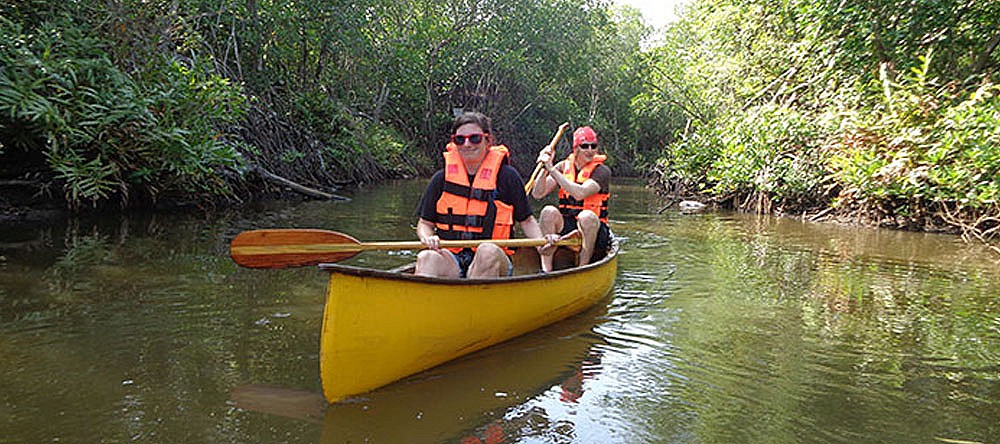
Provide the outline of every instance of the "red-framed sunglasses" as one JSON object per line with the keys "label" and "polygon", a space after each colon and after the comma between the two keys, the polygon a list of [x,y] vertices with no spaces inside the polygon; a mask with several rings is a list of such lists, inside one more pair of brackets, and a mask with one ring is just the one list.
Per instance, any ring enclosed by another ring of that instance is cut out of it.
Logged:
{"label": "red-framed sunglasses", "polygon": [[461,135],[451,135],[451,141],[457,145],[464,145],[467,139],[470,144],[477,144],[482,142],[487,135],[486,133],[473,133],[475,134]]}

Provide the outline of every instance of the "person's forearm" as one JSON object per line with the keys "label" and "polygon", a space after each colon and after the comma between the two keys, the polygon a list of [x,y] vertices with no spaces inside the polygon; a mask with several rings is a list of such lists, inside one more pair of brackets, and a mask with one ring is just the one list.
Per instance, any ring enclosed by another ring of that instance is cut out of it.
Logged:
{"label": "person's forearm", "polygon": [[434,225],[428,221],[421,219],[417,225],[417,230],[418,239],[423,240],[436,234]]}
{"label": "person's forearm", "polygon": [[531,196],[536,199],[541,199],[545,197],[548,193],[548,174],[543,167],[536,180],[531,189]]}
{"label": "person's forearm", "polygon": [[599,190],[599,185],[598,185],[590,179],[582,184],[578,184],[571,181],[561,174],[554,166],[551,170],[547,171],[550,175],[560,187],[574,198],[578,200],[582,200],[598,192]]}
{"label": "person's forearm", "polygon": [[540,177],[531,191],[532,197],[538,200],[542,199],[552,192],[558,186],[555,180],[551,178],[549,173],[543,170],[540,174]]}
{"label": "person's forearm", "polygon": [[543,238],[544,236],[538,223],[534,216],[530,216],[523,221],[519,223],[522,231],[527,238]]}

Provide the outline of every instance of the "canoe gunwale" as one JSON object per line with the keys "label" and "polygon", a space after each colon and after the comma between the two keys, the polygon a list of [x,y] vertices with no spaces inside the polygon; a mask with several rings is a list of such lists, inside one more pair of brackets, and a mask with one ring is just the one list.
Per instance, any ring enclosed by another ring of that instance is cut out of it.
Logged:
{"label": "canoe gunwale", "polygon": [[384,270],[360,267],[335,263],[320,263],[317,267],[322,271],[365,277],[448,285],[471,286],[512,282],[553,279],[572,274],[582,273],[603,267],[614,261],[620,250],[620,239],[613,238],[606,256],[600,260],[583,266],[572,267],[547,273],[528,274],[509,277],[495,278],[455,279],[415,275],[408,273],[401,273],[397,271],[405,266],[388,270]]}

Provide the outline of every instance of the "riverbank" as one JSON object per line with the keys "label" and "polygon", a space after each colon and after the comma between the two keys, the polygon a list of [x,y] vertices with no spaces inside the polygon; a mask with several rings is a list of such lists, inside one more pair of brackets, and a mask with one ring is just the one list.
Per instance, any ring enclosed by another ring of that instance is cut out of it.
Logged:
{"label": "riverbank", "polygon": [[186,195],[175,195],[159,196],[155,201],[148,198],[141,201],[132,201],[126,206],[119,202],[105,201],[87,206],[75,206],[64,197],[65,188],[50,174],[29,173],[9,167],[0,170],[0,225],[23,225],[59,219],[71,214],[84,215],[93,213],[142,211],[149,209],[167,211],[240,207],[257,201],[274,200],[298,201],[313,200],[350,200],[338,193],[340,186],[328,186],[322,190],[314,186],[307,186],[277,175],[261,168],[242,179],[235,179],[226,186],[232,192],[225,195],[202,194],[194,196]]}
{"label": "riverbank", "polygon": [[[662,212],[685,200],[695,200],[709,206],[756,214],[767,214],[810,222],[883,228],[906,231],[940,233],[962,236],[970,241],[978,240],[988,243],[996,230],[983,230],[964,222],[960,215],[942,212],[923,214],[923,218],[905,217],[887,208],[844,208],[831,205],[777,204],[763,193],[721,196],[692,192],[688,188],[661,180],[654,180],[647,183],[664,202],[658,206]],[[55,219],[76,212],[108,211],[108,208],[94,208],[72,211],[66,200],[52,194],[42,182],[8,180],[0,184],[0,224],[11,225],[31,223]],[[203,208],[239,207],[257,201],[278,199],[292,201],[321,200],[345,200],[350,198],[330,192],[324,192],[293,183],[258,181],[251,184],[245,183],[241,197],[223,198],[214,197],[201,201],[184,200],[167,198],[155,203],[154,208],[164,210]],[[981,222],[989,222],[992,218],[980,215]]]}
{"label": "riverbank", "polygon": [[0,182],[0,225],[10,225],[31,223],[54,219],[65,215],[67,210],[65,202],[54,199],[44,186],[39,182],[24,180],[8,180]]}
{"label": "riverbank", "polygon": [[[732,193],[721,196],[716,194],[695,192],[679,181],[661,179],[649,183],[665,201],[659,211],[664,211],[687,200],[691,200],[702,203],[709,207],[723,208],[746,213],[792,218],[806,222],[889,229],[901,231],[947,234],[961,237],[965,242],[982,244],[1000,256],[1000,209],[991,206],[985,209],[965,208],[956,203],[940,202],[923,203],[917,212],[913,203],[893,205],[879,204],[862,201],[837,200],[835,194],[794,201],[781,201],[764,192]],[[822,201],[831,202],[826,204],[816,203]]]}

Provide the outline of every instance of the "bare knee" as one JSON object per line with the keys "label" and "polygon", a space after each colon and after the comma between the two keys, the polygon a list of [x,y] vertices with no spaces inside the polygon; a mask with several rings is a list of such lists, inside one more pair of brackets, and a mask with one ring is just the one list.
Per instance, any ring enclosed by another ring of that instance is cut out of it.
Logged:
{"label": "bare knee", "polygon": [[468,277],[495,277],[506,276],[509,268],[509,262],[503,249],[492,243],[483,243],[478,246],[475,256],[468,272]]}
{"label": "bare knee", "polygon": [[507,259],[504,250],[496,245],[491,243],[485,243],[478,246],[474,262],[478,262],[480,266],[484,266],[484,270],[490,270],[487,272],[494,275],[494,271],[499,275],[500,271],[506,272]]}
{"label": "bare knee", "polygon": [[448,253],[429,250],[422,250],[417,254],[416,267],[414,273],[418,275],[442,277],[452,277],[457,278],[460,272],[458,266]]}
{"label": "bare knee", "polygon": [[540,214],[540,220],[550,220],[556,218],[561,218],[561,214],[557,208],[551,205],[546,205],[548,206],[543,207]]}
{"label": "bare knee", "polygon": [[546,205],[541,211],[539,218],[539,223],[543,232],[547,234],[556,233],[562,230],[563,220],[561,213],[557,208],[551,205]]}
{"label": "bare knee", "polygon": [[579,213],[577,218],[577,222],[580,227],[585,231],[593,230],[599,228],[600,221],[597,215],[592,211],[588,210],[584,210]]}
{"label": "bare knee", "polygon": [[435,256],[437,256],[440,254],[430,250],[422,250],[417,253],[416,265],[418,269],[423,265],[425,266],[430,264],[435,260]]}

